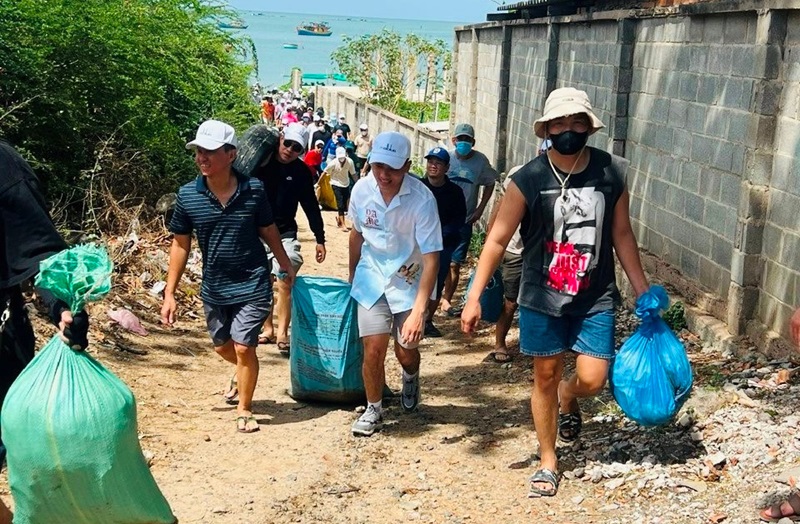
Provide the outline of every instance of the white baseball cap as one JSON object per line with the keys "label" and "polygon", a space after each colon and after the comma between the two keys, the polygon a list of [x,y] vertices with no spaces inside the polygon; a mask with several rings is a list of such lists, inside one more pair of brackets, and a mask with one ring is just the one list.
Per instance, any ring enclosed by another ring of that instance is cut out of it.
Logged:
{"label": "white baseball cap", "polygon": [[362,123],[359,127],[360,130],[368,130],[368,125],[366,123]]}
{"label": "white baseball cap", "polygon": [[404,135],[398,132],[390,131],[378,134],[373,141],[373,148],[370,155],[370,164],[383,163],[388,165],[394,169],[401,169],[410,158],[411,146],[410,140]]}
{"label": "white baseball cap", "polygon": [[299,143],[304,149],[308,141],[306,127],[298,123],[293,123],[284,128],[283,135],[284,140],[290,140]]}
{"label": "white baseball cap", "polygon": [[320,116],[316,113],[314,113],[312,117],[312,120],[316,122],[316,121],[320,121]]}
{"label": "white baseball cap", "polygon": [[342,158],[346,158],[347,156],[346,150],[342,147],[337,147],[335,153],[336,158],[338,159]]}
{"label": "white baseball cap", "polygon": [[233,127],[223,122],[216,120],[207,120],[201,124],[198,128],[195,139],[186,144],[186,148],[190,149],[198,147],[209,150],[216,150],[226,144],[236,147],[239,145],[235,135],[235,131]]}

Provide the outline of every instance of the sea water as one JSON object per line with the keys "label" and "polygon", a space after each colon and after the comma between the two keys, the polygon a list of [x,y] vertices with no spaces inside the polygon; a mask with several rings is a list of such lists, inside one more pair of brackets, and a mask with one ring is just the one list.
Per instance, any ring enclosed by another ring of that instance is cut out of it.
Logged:
{"label": "sea water", "polygon": [[[355,38],[368,34],[377,34],[385,28],[403,35],[412,33],[430,40],[442,39],[448,47],[452,47],[455,35],[454,28],[462,24],[454,22],[384,19],[342,15],[338,16],[277,13],[240,10],[239,14],[248,27],[237,31],[249,36],[256,48],[259,68],[256,77],[263,87],[272,87],[284,84],[289,80],[292,68],[299,67],[304,74],[330,74],[338,72],[330,57],[332,52],[342,45],[345,35]],[[296,29],[302,22],[327,21],[333,34],[329,37],[311,36],[298,36]],[[298,49],[284,49],[283,44],[298,44]]]}

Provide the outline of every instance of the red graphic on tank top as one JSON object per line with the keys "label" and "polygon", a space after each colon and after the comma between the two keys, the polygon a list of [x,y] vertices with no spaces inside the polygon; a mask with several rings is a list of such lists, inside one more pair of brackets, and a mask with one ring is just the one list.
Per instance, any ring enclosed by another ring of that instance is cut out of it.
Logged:
{"label": "red graphic on tank top", "polygon": [[553,210],[554,228],[552,240],[546,242],[546,251],[550,259],[547,284],[562,293],[573,295],[589,287],[591,271],[596,266],[602,240],[602,229],[605,207],[604,194],[593,187],[568,188],[564,197],[558,196],[555,201]]}

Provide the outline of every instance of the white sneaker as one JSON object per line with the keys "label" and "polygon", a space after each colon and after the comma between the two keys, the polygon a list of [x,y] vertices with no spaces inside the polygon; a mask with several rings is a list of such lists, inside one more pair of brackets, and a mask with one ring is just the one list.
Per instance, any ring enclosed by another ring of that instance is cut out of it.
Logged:
{"label": "white sneaker", "polygon": [[408,379],[403,376],[403,383],[401,395],[401,407],[407,412],[412,412],[417,411],[420,400],[419,373],[417,373],[414,378]]}
{"label": "white sneaker", "polygon": [[352,434],[358,436],[370,436],[381,429],[382,429],[383,423],[382,414],[372,406],[368,404],[366,411],[352,424]]}

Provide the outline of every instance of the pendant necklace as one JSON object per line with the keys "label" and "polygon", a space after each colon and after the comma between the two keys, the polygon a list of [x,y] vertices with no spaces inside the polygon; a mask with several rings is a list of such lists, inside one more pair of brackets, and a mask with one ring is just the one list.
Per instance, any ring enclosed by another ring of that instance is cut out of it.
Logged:
{"label": "pendant necklace", "polygon": [[567,202],[567,196],[566,192],[567,188],[567,183],[570,176],[571,176],[579,161],[585,148],[585,145],[579,153],[572,167],[563,179],[550,158],[549,152],[547,153],[547,157],[549,164],[561,187],[561,192],[560,197],[562,201]]}

